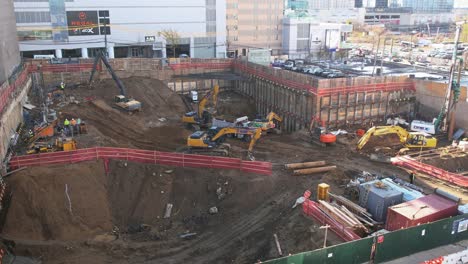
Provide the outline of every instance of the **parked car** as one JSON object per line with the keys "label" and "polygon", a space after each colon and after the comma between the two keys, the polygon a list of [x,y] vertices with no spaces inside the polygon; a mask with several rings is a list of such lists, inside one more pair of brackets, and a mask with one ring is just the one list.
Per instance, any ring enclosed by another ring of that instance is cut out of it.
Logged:
{"label": "parked car", "polygon": [[345,77],[345,74],[342,72],[337,70],[333,70],[331,74],[327,75],[327,78],[341,78]]}
{"label": "parked car", "polygon": [[284,69],[291,70],[292,70],[292,69],[295,65],[294,61],[292,60],[287,60],[284,65]]}
{"label": "parked car", "polygon": [[294,66],[292,68],[293,71],[301,71],[304,66],[305,62],[304,64],[304,60],[300,59],[298,59],[294,61]]}
{"label": "parked car", "polygon": [[402,59],[398,58],[394,58],[393,61],[394,62],[398,62],[396,63],[401,62],[402,62]]}
{"label": "parked car", "polygon": [[323,71],[324,73],[324,69],[319,67],[317,68],[313,71],[314,76],[315,75],[318,76],[320,76]]}
{"label": "parked car", "polygon": [[272,67],[277,67],[281,68],[284,67],[284,61],[280,60],[276,60],[272,63]]}

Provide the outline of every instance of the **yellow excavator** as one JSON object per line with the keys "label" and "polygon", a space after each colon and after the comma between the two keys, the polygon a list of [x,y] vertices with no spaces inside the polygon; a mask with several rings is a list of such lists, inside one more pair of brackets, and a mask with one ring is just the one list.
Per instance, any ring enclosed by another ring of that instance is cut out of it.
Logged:
{"label": "yellow excavator", "polygon": [[403,128],[399,126],[376,126],[369,129],[361,138],[358,142],[357,149],[360,150],[364,147],[371,137],[375,136],[379,136],[391,134],[396,134],[399,138],[401,143],[407,148],[435,148],[437,145],[437,139],[431,135],[423,132],[409,132]]}
{"label": "yellow excavator", "polygon": [[282,122],[283,119],[280,116],[273,112],[270,112],[266,117],[265,119],[256,119],[253,121],[249,123],[249,127],[257,128],[257,127],[262,129],[262,131],[267,131],[276,127],[275,120],[278,122]]}
{"label": "yellow excavator", "polygon": [[213,109],[215,109],[217,105],[217,98],[219,91],[219,86],[215,85],[212,90],[207,93],[198,104],[198,108],[197,111],[186,112],[182,118],[182,122],[190,126],[195,127],[197,131],[202,127],[206,127],[211,121],[211,117],[212,113],[206,109],[206,105],[211,98]]}
{"label": "yellow excavator", "polygon": [[253,149],[257,141],[261,136],[262,132],[262,128],[251,129],[253,128],[241,128],[227,127],[219,130],[215,128],[211,129],[207,131],[198,131],[189,136],[187,140],[187,147],[186,152],[195,154],[200,153],[207,153],[211,155],[229,156],[230,145],[223,143],[226,135],[233,134],[239,134],[246,135],[250,136],[250,143],[248,149],[248,157],[250,160],[254,160],[253,153]]}

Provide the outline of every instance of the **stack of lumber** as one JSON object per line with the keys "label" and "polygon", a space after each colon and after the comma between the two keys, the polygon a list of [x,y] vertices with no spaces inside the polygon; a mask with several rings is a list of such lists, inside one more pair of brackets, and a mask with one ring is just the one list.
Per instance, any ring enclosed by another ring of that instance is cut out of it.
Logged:
{"label": "stack of lumber", "polygon": [[366,208],[364,208],[346,198],[342,196],[330,193],[329,194],[330,198],[331,198],[338,204],[345,207],[346,208],[355,215],[356,218],[365,224],[372,226],[377,225],[375,224],[379,224],[373,220],[371,214],[367,212]]}
{"label": "stack of lumber", "polygon": [[321,200],[318,201],[320,209],[330,217],[344,226],[352,229],[358,233],[370,233],[366,226],[364,226],[356,216],[344,206],[330,203]]}
{"label": "stack of lumber", "polygon": [[325,161],[315,161],[311,162],[297,163],[285,164],[285,168],[293,170],[293,175],[297,176],[298,175],[306,175],[323,172],[327,172],[336,169],[336,166],[328,165],[327,166]]}

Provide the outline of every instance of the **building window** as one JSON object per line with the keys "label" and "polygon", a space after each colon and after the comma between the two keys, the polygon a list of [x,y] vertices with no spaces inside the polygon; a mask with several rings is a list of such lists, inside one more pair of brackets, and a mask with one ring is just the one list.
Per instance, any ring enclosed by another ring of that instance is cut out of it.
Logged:
{"label": "building window", "polygon": [[141,56],[140,51],[140,49],[138,48],[131,48],[131,56],[134,57],[139,57]]}
{"label": "building window", "polygon": [[34,40],[51,40],[52,38],[52,31],[50,30],[39,30],[35,31],[18,31],[17,33],[18,39],[19,41]]}
{"label": "building window", "polygon": [[50,13],[48,12],[15,12],[16,19],[16,23],[50,23],[51,21]]}

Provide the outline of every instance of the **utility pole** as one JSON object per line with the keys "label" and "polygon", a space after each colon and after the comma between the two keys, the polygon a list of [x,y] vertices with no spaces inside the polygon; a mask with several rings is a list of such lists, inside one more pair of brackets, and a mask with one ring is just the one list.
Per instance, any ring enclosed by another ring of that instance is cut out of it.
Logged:
{"label": "utility pole", "polygon": [[328,230],[331,226],[330,225],[327,225],[319,227],[319,229],[325,229],[325,233],[324,240],[323,248],[327,248],[326,247],[327,238]]}
{"label": "utility pole", "polygon": [[107,59],[108,57],[108,50],[107,35],[107,22],[105,19],[104,24],[104,35],[105,39],[104,37],[105,43],[105,53],[104,53]]}
{"label": "utility pole", "polygon": [[380,42],[380,35],[379,35],[377,47],[377,49],[374,54],[374,63],[372,72],[372,76],[374,76],[375,69],[376,65],[377,55],[379,50]]}

